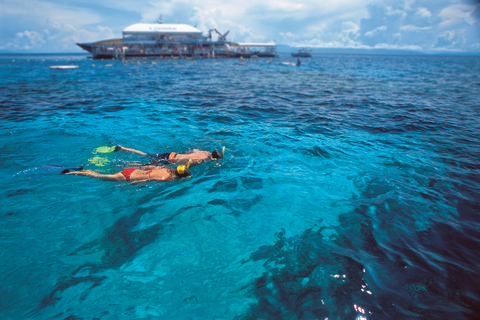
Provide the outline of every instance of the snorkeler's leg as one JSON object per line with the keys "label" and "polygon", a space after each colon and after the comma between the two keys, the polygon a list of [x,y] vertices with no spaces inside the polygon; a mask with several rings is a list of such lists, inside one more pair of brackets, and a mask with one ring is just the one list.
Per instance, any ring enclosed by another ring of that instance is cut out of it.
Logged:
{"label": "snorkeler's leg", "polygon": [[144,156],[148,156],[148,154],[144,152],[130,148],[126,148],[119,145],[117,145],[115,151],[125,151]]}
{"label": "snorkeler's leg", "polygon": [[119,172],[115,174],[102,174],[95,172],[91,170],[85,170],[83,171],[69,172],[65,174],[70,174],[84,176],[96,178],[107,181],[124,181],[126,180],[124,176],[123,176],[121,172]]}

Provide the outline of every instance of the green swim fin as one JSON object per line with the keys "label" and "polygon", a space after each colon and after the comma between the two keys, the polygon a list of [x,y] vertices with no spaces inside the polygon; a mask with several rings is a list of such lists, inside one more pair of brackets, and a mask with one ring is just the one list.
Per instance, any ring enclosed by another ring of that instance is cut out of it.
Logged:
{"label": "green swim fin", "polygon": [[106,158],[101,157],[97,156],[94,157],[89,159],[88,158],[89,163],[94,165],[97,166],[101,167],[106,166],[110,164],[110,161]]}
{"label": "green swim fin", "polygon": [[100,153],[111,153],[115,151],[116,150],[116,146],[108,147],[110,146],[100,146],[102,147],[98,147],[92,152],[93,154]]}

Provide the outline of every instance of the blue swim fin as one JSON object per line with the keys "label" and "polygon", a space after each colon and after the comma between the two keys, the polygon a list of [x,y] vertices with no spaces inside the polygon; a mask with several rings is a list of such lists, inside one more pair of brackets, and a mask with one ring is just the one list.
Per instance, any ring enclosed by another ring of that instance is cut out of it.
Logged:
{"label": "blue swim fin", "polygon": [[72,168],[68,168],[62,171],[61,174],[65,174],[70,172],[73,171],[82,171],[83,169],[83,165],[82,167]]}

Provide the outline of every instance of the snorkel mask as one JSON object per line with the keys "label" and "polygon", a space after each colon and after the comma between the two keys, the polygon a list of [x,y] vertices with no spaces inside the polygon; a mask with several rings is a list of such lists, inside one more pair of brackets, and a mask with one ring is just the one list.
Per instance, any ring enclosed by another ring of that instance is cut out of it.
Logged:
{"label": "snorkel mask", "polygon": [[181,165],[177,166],[176,171],[179,177],[187,177],[191,175],[191,173],[189,169],[190,165],[191,165],[192,159],[190,158],[186,166],[185,165]]}
{"label": "snorkel mask", "polygon": [[223,146],[222,151],[221,153],[219,150],[214,150],[216,151],[212,152],[212,160],[219,160],[223,158],[225,150],[225,146]]}

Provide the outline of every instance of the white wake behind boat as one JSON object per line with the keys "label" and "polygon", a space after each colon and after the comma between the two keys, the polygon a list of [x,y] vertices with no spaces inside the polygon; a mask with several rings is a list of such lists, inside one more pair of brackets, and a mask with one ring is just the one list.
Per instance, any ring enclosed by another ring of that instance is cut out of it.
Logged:
{"label": "white wake behind boat", "polygon": [[54,65],[56,66],[51,66],[48,68],[61,70],[68,69],[77,69],[78,67],[78,65]]}

